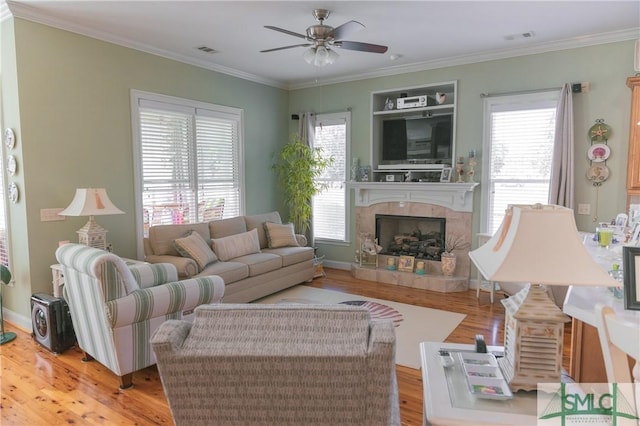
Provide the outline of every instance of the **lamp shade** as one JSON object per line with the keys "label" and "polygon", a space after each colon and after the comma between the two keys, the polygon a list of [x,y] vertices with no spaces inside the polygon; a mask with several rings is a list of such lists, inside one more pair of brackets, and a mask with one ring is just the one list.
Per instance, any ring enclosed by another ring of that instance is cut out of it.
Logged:
{"label": "lamp shade", "polygon": [[573,210],[558,205],[518,205],[510,206],[500,227],[494,236],[485,244],[469,253],[470,258],[485,278],[492,281],[517,282],[527,282],[535,284],[593,286],[615,286],[620,285],[607,272],[596,263],[583,244],[576,227]]}
{"label": "lamp shade", "polygon": [[104,188],[78,188],[70,205],[58,214],[65,216],[93,216],[119,214],[124,214],[124,212],[115,206],[109,198]]}

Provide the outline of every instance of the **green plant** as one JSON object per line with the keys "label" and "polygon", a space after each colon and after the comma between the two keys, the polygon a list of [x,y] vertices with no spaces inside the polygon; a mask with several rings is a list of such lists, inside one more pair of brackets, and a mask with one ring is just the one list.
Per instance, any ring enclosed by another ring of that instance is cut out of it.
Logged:
{"label": "green plant", "polygon": [[8,267],[4,265],[0,264],[0,283],[5,285],[9,285],[10,282],[12,277],[11,273]]}
{"label": "green plant", "polygon": [[285,201],[289,210],[289,220],[293,223],[297,233],[304,234],[309,230],[312,215],[311,198],[325,188],[325,185],[319,184],[316,180],[334,161],[333,157],[325,158],[321,148],[311,148],[305,143],[298,134],[293,134],[290,140],[279,152],[275,157],[273,166],[284,194]]}

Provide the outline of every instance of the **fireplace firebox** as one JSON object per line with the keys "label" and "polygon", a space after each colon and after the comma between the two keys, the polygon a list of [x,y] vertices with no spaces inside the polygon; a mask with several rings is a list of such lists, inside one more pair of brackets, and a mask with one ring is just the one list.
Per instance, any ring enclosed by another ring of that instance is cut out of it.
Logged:
{"label": "fireplace firebox", "polygon": [[375,214],[376,237],[383,250],[378,254],[398,256],[403,255],[413,256],[419,259],[440,261],[444,246],[446,231],[446,218],[422,217]]}

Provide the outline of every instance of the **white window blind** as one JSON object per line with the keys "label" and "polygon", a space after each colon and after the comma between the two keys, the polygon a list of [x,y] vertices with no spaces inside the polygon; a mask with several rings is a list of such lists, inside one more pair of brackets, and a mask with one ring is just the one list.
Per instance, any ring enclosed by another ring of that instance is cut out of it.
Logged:
{"label": "white window blind", "polygon": [[211,105],[207,108],[202,108],[200,103],[172,98],[170,102],[145,99],[141,97],[137,102],[138,108],[139,150],[141,201],[143,233],[146,237],[150,225],[190,223],[214,220],[243,214],[243,197],[241,181],[242,172],[240,163],[241,143],[241,112],[232,112],[230,108]]}
{"label": "white window blind", "polygon": [[326,186],[325,190],[313,197],[313,221],[312,226],[314,239],[321,240],[346,241],[348,233],[347,224],[348,205],[346,184],[347,176],[347,164],[350,128],[350,112],[329,114],[318,114],[316,118],[314,141],[314,147],[322,148],[323,154],[327,157],[333,157],[334,161],[316,180]]}
{"label": "white window blind", "polygon": [[503,221],[505,211],[510,204],[521,204],[548,203],[548,199],[554,139],[557,92],[546,92],[534,94],[489,98],[485,100],[485,125],[488,129],[488,138],[485,142],[484,154],[483,181],[487,183],[487,193],[483,194],[484,231],[493,235]]}

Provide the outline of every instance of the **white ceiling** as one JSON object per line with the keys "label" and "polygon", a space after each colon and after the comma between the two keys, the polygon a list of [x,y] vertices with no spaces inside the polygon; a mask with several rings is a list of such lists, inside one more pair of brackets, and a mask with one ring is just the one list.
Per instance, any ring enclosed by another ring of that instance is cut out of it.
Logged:
{"label": "white ceiling", "polygon": [[[640,39],[640,1],[321,1],[65,1],[7,0],[9,9],[13,15],[215,70],[283,88],[292,88],[480,61],[632,39]],[[258,51],[305,42],[299,38],[264,28],[268,24],[304,34],[308,26],[316,24],[311,12],[315,8],[329,9],[331,14],[325,24],[336,27],[350,20],[360,21],[365,27],[347,39],[390,46],[386,55],[337,49],[340,58],[333,64],[319,69],[303,61],[303,47],[268,53]],[[196,50],[200,46],[210,46],[219,53],[209,54]],[[536,34],[531,38],[516,37],[531,30]],[[516,34],[514,41],[504,39]],[[393,54],[400,57],[395,60],[389,59]]]}

